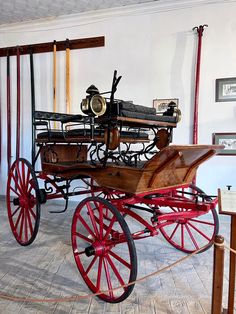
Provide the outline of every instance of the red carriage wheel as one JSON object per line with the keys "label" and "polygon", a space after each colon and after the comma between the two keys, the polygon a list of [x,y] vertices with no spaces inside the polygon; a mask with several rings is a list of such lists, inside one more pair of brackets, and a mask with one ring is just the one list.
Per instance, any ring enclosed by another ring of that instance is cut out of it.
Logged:
{"label": "red carriage wheel", "polygon": [[15,161],[11,167],[9,173],[7,184],[6,198],[7,202],[8,215],[10,226],[14,236],[19,244],[25,246],[31,244],[34,240],[37,234],[39,225],[40,217],[39,189],[37,179],[35,175],[34,170],[30,163],[26,159],[20,158]]}
{"label": "red carriage wheel", "polygon": [[[189,219],[180,219],[172,224],[160,228],[161,233],[169,243],[177,249],[187,253],[191,253],[197,250],[201,249],[200,253],[201,252],[205,251],[211,247],[215,236],[219,230],[219,222],[217,213],[214,208],[207,213],[198,217]],[[198,196],[206,194],[202,190],[195,186],[191,185],[189,190],[184,189],[177,192],[176,196],[183,200],[189,201],[190,200],[195,201]],[[161,207],[159,212],[163,213],[184,212],[191,210],[187,208],[171,207]],[[191,192],[195,194],[193,196],[189,194],[184,194],[184,192]]]}
{"label": "red carriage wheel", "polygon": [[[137,259],[135,245],[128,227],[124,219],[117,209],[106,200],[98,197],[90,197],[83,200],[77,207],[73,217],[72,226],[72,246],[75,259],[78,268],[85,282],[93,293],[102,292],[97,296],[106,302],[117,303],[122,301],[128,297],[134,288],[134,284],[113,291],[114,288],[133,282],[137,276]],[[109,211],[109,221],[104,217]]]}

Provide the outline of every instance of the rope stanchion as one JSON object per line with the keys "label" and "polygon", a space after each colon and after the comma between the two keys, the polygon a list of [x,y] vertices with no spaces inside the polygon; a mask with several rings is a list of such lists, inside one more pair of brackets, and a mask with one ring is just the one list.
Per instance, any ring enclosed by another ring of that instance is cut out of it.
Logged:
{"label": "rope stanchion", "polygon": [[211,313],[214,314],[221,314],[222,312],[222,305],[223,287],[224,265],[224,239],[221,235],[216,235],[215,239],[214,248],[214,254],[213,273],[212,294],[212,302]]}
{"label": "rope stanchion", "polygon": [[122,288],[125,288],[134,284],[139,283],[153,276],[158,275],[163,272],[164,272],[181,263],[189,259],[203,250],[203,248],[202,248],[198,250],[188,255],[187,255],[171,264],[149,274],[129,283],[124,285],[121,285],[112,289],[96,292],[98,293],[94,293],[83,295],[74,295],[65,297],[55,298],[51,298],[45,299],[35,298],[19,297],[6,294],[0,293],[0,299],[16,302],[40,303],[68,302],[77,301],[83,299],[89,299],[95,296],[97,296],[101,294],[107,293],[118,290]]}

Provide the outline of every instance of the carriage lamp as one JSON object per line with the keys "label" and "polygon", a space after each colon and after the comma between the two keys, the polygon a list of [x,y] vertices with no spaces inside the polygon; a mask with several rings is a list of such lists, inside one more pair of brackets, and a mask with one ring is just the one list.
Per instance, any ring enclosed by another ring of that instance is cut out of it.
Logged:
{"label": "carriage lamp", "polygon": [[89,95],[84,99],[82,100],[81,105],[81,109],[84,114],[88,115],[97,116],[101,116],[106,112],[107,108],[106,99],[99,94],[99,90],[93,85],[91,85],[86,91],[86,93]]}
{"label": "carriage lamp", "polygon": [[167,110],[163,113],[163,116],[174,116],[176,117],[176,121],[179,122],[180,122],[181,118],[181,111],[177,106],[175,102],[171,101],[168,105],[168,106]]}
{"label": "carriage lamp", "polygon": [[97,116],[101,116],[106,112],[107,106],[106,102],[104,98],[105,97],[103,97],[99,95],[94,95],[91,99],[90,103],[90,107],[93,113]]}

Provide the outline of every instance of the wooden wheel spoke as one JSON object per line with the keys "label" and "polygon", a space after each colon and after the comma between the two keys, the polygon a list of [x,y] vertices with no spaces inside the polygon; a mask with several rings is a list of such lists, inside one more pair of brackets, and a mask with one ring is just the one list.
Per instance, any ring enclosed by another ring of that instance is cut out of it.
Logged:
{"label": "wooden wheel spoke", "polygon": [[23,214],[23,209],[21,206],[21,209],[15,224],[14,226],[14,230],[16,231],[18,227],[18,225],[20,221],[21,217]]}
{"label": "wooden wheel spoke", "polygon": [[22,236],[24,224],[25,210],[23,207],[22,212],[22,216],[20,226],[19,237],[22,241]]}
{"label": "wooden wheel spoke", "polygon": [[30,235],[34,234],[33,233],[33,228],[31,219],[29,210],[26,210],[26,215],[28,220],[28,224],[30,232]]}
{"label": "wooden wheel spoke", "polygon": [[132,265],[131,267],[131,264],[130,264],[118,255],[112,251],[110,249],[109,254],[112,256],[117,260],[128,268],[131,269]]}
{"label": "wooden wheel spoke", "polygon": [[29,188],[27,192],[29,194],[30,194],[33,188],[32,184],[29,183]]}
{"label": "wooden wheel spoke", "polygon": [[211,241],[211,239],[199,229],[191,223],[188,223],[189,225],[190,226],[202,236],[209,241]]}
{"label": "wooden wheel spoke", "polygon": [[11,213],[11,218],[18,212],[21,207],[19,206],[13,211],[15,212]]}
{"label": "wooden wheel spoke", "polygon": [[93,210],[92,209],[90,205],[90,203],[87,203],[86,205],[89,212],[90,219],[93,226],[93,228],[97,237],[99,237],[99,233],[95,219]]}
{"label": "wooden wheel spoke", "polygon": [[78,217],[81,221],[83,225],[86,229],[90,235],[92,235],[95,240],[96,236],[94,233],[83,218],[79,213],[78,216]]}
{"label": "wooden wheel spoke", "polygon": [[32,209],[33,208],[28,207],[30,208],[28,208],[29,214],[31,214],[31,217],[35,218],[34,219],[35,221],[37,217],[36,214]]}
{"label": "wooden wheel spoke", "polygon": [[20,196],[20,194],[11,186],[10,185],[10,190],[14,192],[19,198]]}
{"label": "wooden wheel spoke", "polygon": [[21,196],[24,192],[21,188],[19,184],[17,179],[13,173],[12,171],[11,177],[13,178],[13,179],[16,187],[14,188],[17,188],[20,192]]}
{"label": "wooden wheel spoke", "polygon": [[170,238],[170,241],[172,239],[176,232],[180,224],[181,223],[177,223],[174,229],[169,238]]}
{"label": "wooden wheel spoke", "polygon": [[214,222],[209,222],[196,219],[189,219],[189,221],[198,223],[203,224],[205,224],[211,226],[215,226]]}
{"label": "wooden wheel spoke", "polygon": [[87,276],[90,271],[92,268],[97,259],[97,256],[94,256],[92,260],[89,265],[84,274],[85,275]]}
{"label": "wooden wheel spoke", "polygon": [[104,237],[104,239],[107,239],[109,235],[116,220],[116,218],[117,217],[113,216],[108,227],[106,231],[106,233]]}
{"label": "wooden wheel spoke", "polygon": [[103,226],[103,217],[104,219],[103,214],[103,210],[101,206],[98,206],[99,212],[99,224],[100,228],[99,237],[101,240],[103,237],[103,229],[104,231]]}
{"label": "wooden wheel spoke", "polygon": [[16,163],[16,168],[17,176],[19,179],[19,184],[24,192],[26,191],[24,183],[22,181],[22,174],[21,174],[19,169],[19,165],[20,164]]}
{"label": "wooden wheel spoke", "polygon": [[29,185],[30,179],[30,175],[31,173],[29,167],[28,169],[26,179],[26,184],[25,182],[26,186],[27,188]]}
{"label": "wooden wheel spoke", "polygon": [[96,287],[98,293],[100,291],[101,283],[102,267],[102,261],[103,263],[102,257],[99,257],[98,270],[97,274],[97,278]]}
{"label": "wooden wheel spoke", "polygon": [[183,250],[184,246],[184,227],[182,223],[181,225],[181,247]]}
{"label": "wooden wheel spoke", "polygon": [[196,249],[199,249],[199,247],[190,229],[188,225],[186,223],[186,229],[194,245]]}
{"label": "wooden wheel spoke", "polygon": [[25,179],[25,167],[23,162],[21,162],[21,166],[22,180],[24,184],[25,187],[27,187]]}
{"label": "wooden wheel spoke", "polygon": [[27,224],[28,218],[27,213],[27,209],[25,209],[24,214],[24,229],[25,233],[24,231],[25,239],[26,243],[28,240],[28,222]]}
{"label": "wooden wheel spoke", "polygon": [[95,241],[91,239],[78,232],[76,232],[71,235],[75,235],[79,237],[87,242],[92,243]]}
{"label": "wooden wheel spoke", "polygon": [[108,288],[109,290],[109,294],[111,298],[114,298],[114,293],[112,289],[113,289],[111,281],[111,279],[108,263],[106,257],[105,259],[104,257],[103,261],[105,272],[107,283]]}
{"label": "wooden wheel spoke", "polygon": [[111,267],[114,273],[119,281],[121,285],[125,285],[125,283],[118,271],[112,260],[108,254],[107,256],[107,260]]}

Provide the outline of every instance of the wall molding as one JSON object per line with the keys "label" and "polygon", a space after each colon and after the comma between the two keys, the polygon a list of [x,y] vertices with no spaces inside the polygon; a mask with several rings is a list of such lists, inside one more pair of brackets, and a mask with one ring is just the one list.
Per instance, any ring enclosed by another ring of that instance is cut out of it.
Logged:
{"label": "wall molding", "polygon": [[13,33],[30,32],[39,32],[73,28],[85,25],[98,23],[111,18],[124,16],[134,16],[150,14],[156,14],[176,10],[180,10],[209,5],[219,5],[236,3],[236,0],[161,0],[142,4],[125,6],[111,9],[104,9],[96,11],[92,11],[81,13],[66,15],[57,16],[24,22],[9,24],[4,24],[0,26],[0,34],[7,32]]}

